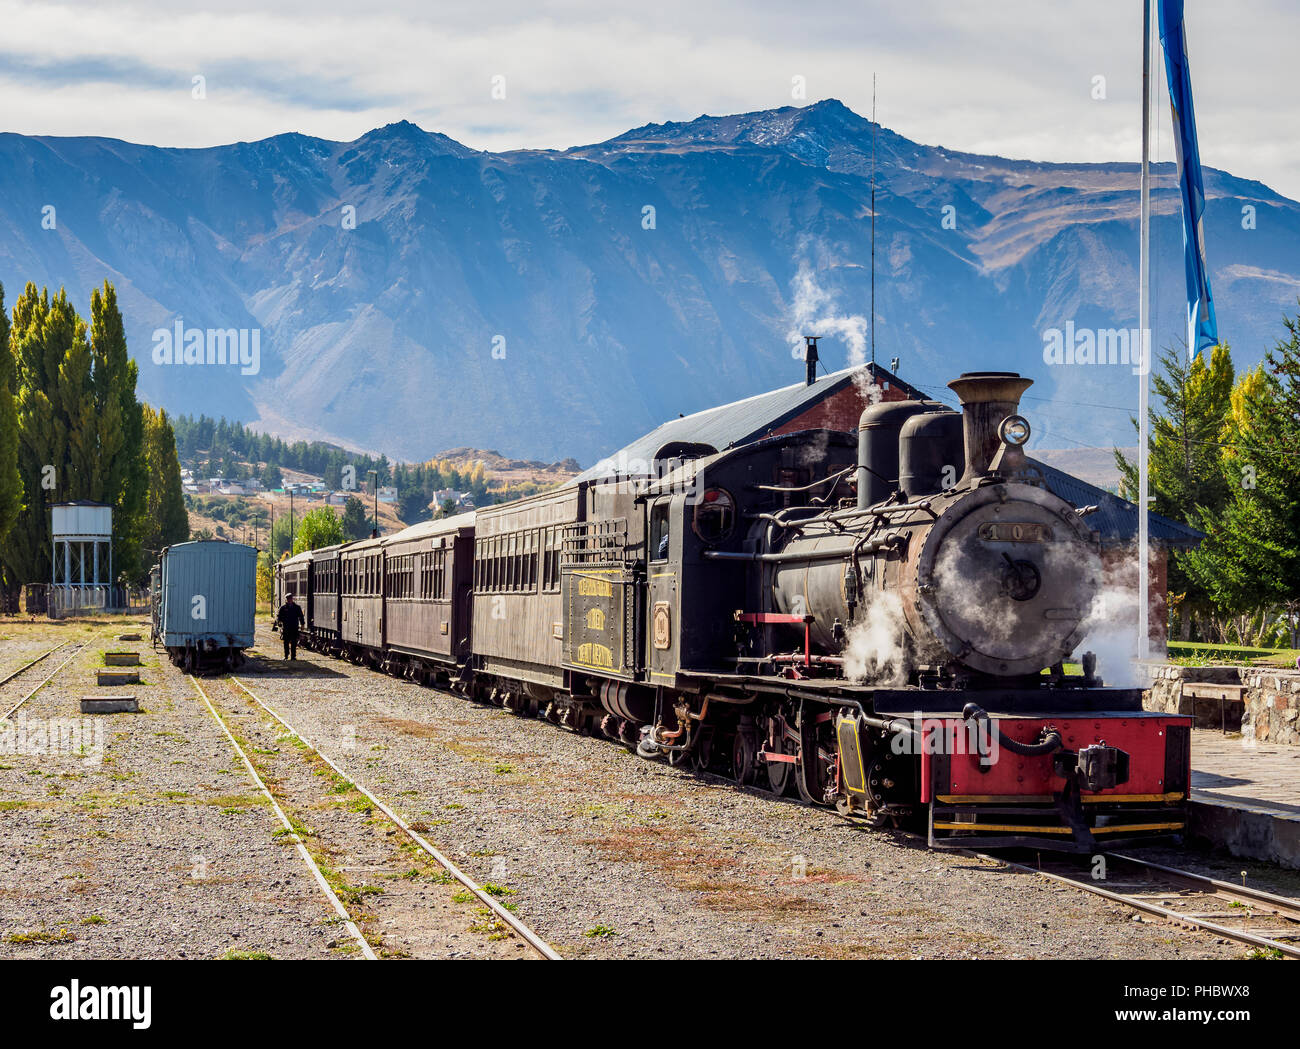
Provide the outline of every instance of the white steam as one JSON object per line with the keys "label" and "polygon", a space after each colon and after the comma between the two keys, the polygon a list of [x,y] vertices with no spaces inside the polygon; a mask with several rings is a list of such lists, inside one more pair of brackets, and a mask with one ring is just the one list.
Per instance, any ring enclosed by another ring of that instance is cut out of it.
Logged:
{"label": "white steam", "polygon": [[904,631],[903,607],[900,597],[894,591],[884,591],[873,594],[863,616],[848,629],[843,655],[845,676],[858,683],[901,684],[906,683],[907,665],[903,643]]}
{"label": "white steam", "polygon": [[1076,659],[1089,650],[1097,655],[1097,673],[1106,685],[1122,687],[1139,687],[1147,683],[1137,654],[1139,603],[1137,553],[1128,550],[1121,561],[1110,564],[1104,572],[1102,585],[1092,603],[1085,624],[1085,637],[1076,650]]}
{"label": "white steam", "polygon": [[[797,270],[792,283],[791,323],[786,335],[793,355],[802,360],[805,335],[839,337],[847,347],[849,367],[864,369],[854,378],[869,403],[876,403],[882,398],[882,392],[865,366],[868,361],[868,319],[859,314],[845,314],[837,311],[833,294],[821,287],[817,279],[814,265],[809,258],[810,248],[815,247],[824,255],[820,245],[806,237],[801,239],[796,257]],[[834,263],[826,262],[816,268],[823,269]]]}

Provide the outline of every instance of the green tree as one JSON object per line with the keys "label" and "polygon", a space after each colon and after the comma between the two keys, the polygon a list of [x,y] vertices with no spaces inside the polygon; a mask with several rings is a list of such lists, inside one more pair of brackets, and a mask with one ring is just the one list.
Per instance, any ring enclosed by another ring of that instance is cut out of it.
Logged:
{"label": "green tree", "polygon": [[[0,283],[0,547],[2,547],[23,506],[24,486],[18,467],[18,422],[16,402],[17,379],[15,363],[9,340],[10,323],[4,305],[4,288]],[[21,584],[21,580],[9,577],[0,563],[0,589],[14,588]]]}
{"label": "green tree", "polygon": [[26,501],[0,554],[6,577],[17,583],[48,580],[50,569],[49,505],[56,501],[91,500],[114,507],[115,566],[133,579],[140,576],[139,538],[142,532],[145,486],[142,439],[143,419],[135,396],[136,366],[128,359],[119,311],[110,285],[92,296],[93,340],[62,289],[53,297],[30,282],[14,305],[9,344],[13,355],[18,439],[17,461]]}
{"label": "green tree", "polygon": [[1290,614],[1292,647],[1300,643],[1294,623],[1300,608],[1300,428],[1300,315],[1283,319],[1287,335],[1266,356],[1260,368],[1244,377],[1233,392],[1230,412],[1220,435],[1225,448],[1221,473],[1231,496],[1207,542],[1186,560],[1193,576],[1223,608],[1239,612],[1280,605]]}
{"label": "green tree", "polygon": [[367,537],[370,532],[370,525],[364,506],[359,498],[355,496],[349,496],[345,502],[341,522],[342,535],[345,541],[355,541]]}
{"label": "green tree", "polygon": [[276,517],[272,525],[271,533],[268,542],[268,546],[275,560],[280,560],[289,550],[291,546],[291,538],[297,526],[299,515],[295,513],[292,520],[289,514],[283,514]]}
{"label": "green tree", "polygon": [[256,573],[256,596],[258,602],[270,603],[273,599],[273,589],[274,579],[273,562],[269,552],[265,551],[258,554]]}
{"label": "green tree", "polygon": [[[1220,345],[1188,362],[1182,349],[1168,348],[1159,357],[1161,370],[1151,377],[1159,408],[1151,408],[1148,469],[1153,511],[1209,533],[1216,526],[1231,495],[1222,470],[1223,450],[1220,440],[1233,390],[1234,371],[1228,346]],[[1216,605],[1215,597],[1186,568],[1188,552],[1174,550],[1169,558],[1168,579],[1171,609],[1179,621],[1175,634],[1185,640],[1191,633],[1192,616],[1209,617]],[[1116,448],[1114,456],[1121,473],[1121,494],[1136,502],[1138,489],[1138,467]]]}
{"label": "green tree", "polygon": [[143,550],[148,561],[155,561],[165,546],[187,540],[189,533],[189,525],[174,434],[166,412],[156,412],[147,404],[142,406],[143,411],[146,475],[149,480],[145,512],[145,529],[142,539]]}
{"label": "green tree", "polygon": [[62,291],[52,300],[47,289],[40,292],[30,282],[14,305],[10,341],[16,369],[16,402],[18,426],[18,466],[27,499],[0,554],[8,577],[20,584],[50,579],[49,504],[62,499],[88,498],[94,464],[94,400],[90,389],[91,355],[84,325]]}
{"label": "green tree", "polygon": [[113,286],[106,281],[102,287],[91,291],[90,341],[93,355],[92,383],[98,432],[96,436],[96,473],[89,497],[113,506],[114,565],[120,574],[136,580],[145,576],[141,545],[146,526],[145,512],[149,483],[146,467],[143,410],[136,394],[138,367],[129,356],[123,322]]}
{"label": "green tree", "polygon": [[295,535],[293,546],[293,555],[306,551],[342,543],[344,539],[341,522],[332,508],[328,506],[321,506],[311,510],[304,515]]}
{"label": "green tree", "polygon": [[262,480],[267,489],[278,489],[282,487],[283,483],[281,471],[279,466],[273,463],[269,463],[262,473]]}

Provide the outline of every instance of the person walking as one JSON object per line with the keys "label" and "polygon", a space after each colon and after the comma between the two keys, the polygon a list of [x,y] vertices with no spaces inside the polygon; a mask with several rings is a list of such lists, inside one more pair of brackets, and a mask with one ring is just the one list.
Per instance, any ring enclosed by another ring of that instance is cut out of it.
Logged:
{"label": "person walking", "polygon": [[293,592],[289,592],[276,617],[276,621],[280,626],[284,652],[284,659],[288,661],[296,661],[296,650],[300,629],[306,620],[301,607],[296,604]]}

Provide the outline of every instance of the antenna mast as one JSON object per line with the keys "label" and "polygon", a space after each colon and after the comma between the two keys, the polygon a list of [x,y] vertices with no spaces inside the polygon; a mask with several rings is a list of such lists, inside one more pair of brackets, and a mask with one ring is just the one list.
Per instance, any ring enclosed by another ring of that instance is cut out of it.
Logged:
{"label": "antenna mast", "polygon": [[877,130],[876,115],[876,74],[873,72],[872,127],[871,194],[871,231],[870,304],[871,312],[870,335],[870,349],[872,373],[874,379],[876,361],[874,332],[876,320],[875,305],[875,238],[876,216],[876,137]]}

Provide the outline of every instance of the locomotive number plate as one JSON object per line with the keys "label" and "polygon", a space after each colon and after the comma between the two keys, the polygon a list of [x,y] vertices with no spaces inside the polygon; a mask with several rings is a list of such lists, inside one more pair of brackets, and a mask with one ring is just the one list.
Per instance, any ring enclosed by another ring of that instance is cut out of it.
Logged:
{"label": "locomotive number plate", "polygon": [[1054,538],[1051,530],[1047,525],[1033,522],[1015,522],[1001,521],[982,524],[979,529],[979,536],[982,540],[1000,542],[1050,542]]}

